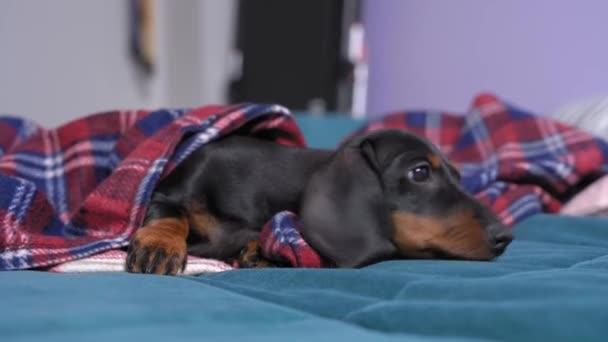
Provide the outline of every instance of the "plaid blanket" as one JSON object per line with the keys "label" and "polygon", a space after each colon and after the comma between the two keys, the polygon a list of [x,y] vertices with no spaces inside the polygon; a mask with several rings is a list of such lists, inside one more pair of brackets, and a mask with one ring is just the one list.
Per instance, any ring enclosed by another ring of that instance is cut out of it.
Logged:
{"label": "plaid blanket", "polygon": [[497,213],[505,224],[511,225],[539,212],[558,212],[564,202],[593,180],[608,172],[608,143],[581,130],[553,120],[528,113],[502,101],[492,94],[481,94],[474,99],[470,110],[464,115],[430,111],[417,111],[389,114],[363,127],[356,134],[383,128],[395,128],[407,130],[428,138],[440,148],[460,169],[464,188]]}
{"label": "plaid blanket", "polygon": [[[6,117],[0,118],[0,249],[0,270],[23,269],[55,265],[90,256],[97,253],[126,246],[135,231],[142,223],[146,208],[157,181],[169,172],[196,148],[223,135],[239,131],[268,138],[285,145],[304,146],[304,140],[288,110],[280,106],[247,104],[229,107],[207,107],[191,110],[119,111],[97,114],[74,121],[56,129],[47,130],[29,121]],[[269,254],[302,251],[304,258],[311,253],[291,221],[282,218],[289,213],[283,213],[267,224],[265,236]],[[299,245],[292,248],[278,248],[290,243]]]}

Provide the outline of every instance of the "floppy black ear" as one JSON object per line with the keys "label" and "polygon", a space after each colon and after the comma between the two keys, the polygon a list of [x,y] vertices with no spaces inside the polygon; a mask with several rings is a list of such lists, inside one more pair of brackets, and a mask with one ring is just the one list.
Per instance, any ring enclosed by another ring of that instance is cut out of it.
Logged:
{"label": "floppy black ear", "polygon": [[357,139],[338,150],[330,161],[313,174],[306,188],[300,212],[304,239],[318,252],[324,257],[332,261],[339,267],[359,267],[389,256],[397,251],[390,238],[392,227],[389,220],[389,214],[385,206],[372,143],[366,139]]}

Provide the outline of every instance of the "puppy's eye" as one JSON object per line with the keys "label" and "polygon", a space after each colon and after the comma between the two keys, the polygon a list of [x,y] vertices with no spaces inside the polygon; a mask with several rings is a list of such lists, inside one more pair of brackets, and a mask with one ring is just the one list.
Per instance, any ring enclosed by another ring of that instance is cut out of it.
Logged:
{"label": "puppy's eye", "polygon": [[429,179],[430,175],[430,168],[427,162],[421,163],[417,165],[408,171],[408,177],[411,181],[416,182],[423,182]]}

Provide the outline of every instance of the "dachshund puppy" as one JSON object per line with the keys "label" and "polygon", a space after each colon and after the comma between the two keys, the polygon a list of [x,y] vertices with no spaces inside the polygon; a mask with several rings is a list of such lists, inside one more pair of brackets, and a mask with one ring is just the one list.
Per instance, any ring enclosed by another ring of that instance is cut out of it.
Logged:
{"label": "dachshund puppy", "polygon": [[235,135],[228,136],[199,148],[158,184],[148,208],[144,224],[136,233],[129,247],[126,270],[138,273],[177,274],[185,265],[187,254],[224,260],[236,260],[255,249],[260,230],[273,215],[284,210],[295,212],[300,216],[303,237],[325,260],[336,267],[360,267],[383,260],[411,258],[448,258],[474,260],[490,260],[502,254],[513,238],[509,229],[502,224],[494,213],[462,190],[457,171],[430,142],[410,133],[398,130],[379,130],[356,137],[335,151],[288,147],[258,138]]}

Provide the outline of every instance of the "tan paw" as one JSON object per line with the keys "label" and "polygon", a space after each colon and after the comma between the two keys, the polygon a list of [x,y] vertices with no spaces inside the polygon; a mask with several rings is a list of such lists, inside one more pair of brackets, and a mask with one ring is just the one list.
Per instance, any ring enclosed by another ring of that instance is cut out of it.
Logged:
{"label": "tan paw", "polygon": [[145,226],[138,229],[129,246],[126,264],[127,272],[138,273],[174,275],[184,270],[187,258],[187,252],[186,239],[188,226],[186,220],[170,218],[149,221]]}

